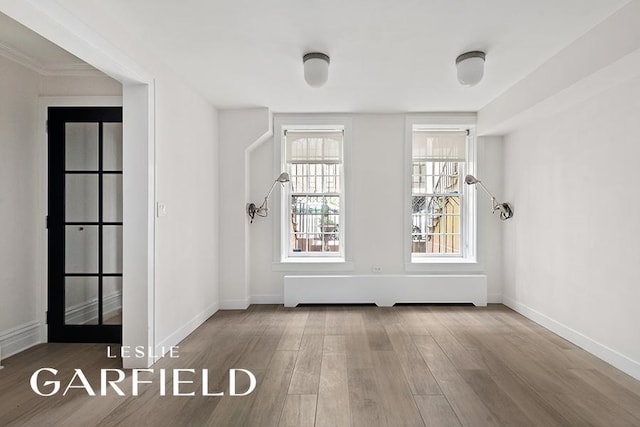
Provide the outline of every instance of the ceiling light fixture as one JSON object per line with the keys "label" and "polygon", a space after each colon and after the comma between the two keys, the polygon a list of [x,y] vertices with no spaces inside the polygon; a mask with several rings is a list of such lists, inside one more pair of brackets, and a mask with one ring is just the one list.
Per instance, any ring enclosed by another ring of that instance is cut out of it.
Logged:
{"label": "ceiling light fixture", "polygon": [[456,58],[457,76],[459,83],[468,87],[474,86],[480,82],[484,74],[485,53],[481,51],[472,51],[461,54]]}
{"label": "ceiling light fixture", "polygon": [[304,77],[307,83],[312,87],[320,87],[325,84],[328,79],[328,72],[330,61],[330,57],[323,53],[316,52],[306,53],[303,57],[304,71]]}

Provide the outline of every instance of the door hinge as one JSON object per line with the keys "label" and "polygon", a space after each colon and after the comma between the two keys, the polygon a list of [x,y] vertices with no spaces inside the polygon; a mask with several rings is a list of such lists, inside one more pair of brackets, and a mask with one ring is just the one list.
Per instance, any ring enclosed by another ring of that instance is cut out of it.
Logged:
{"label": "door hinge", "polygon": [[46,128],[46,133],[48,133],[49,129],[49,120],[46,120],[46,126],[45,124]]}
{"label": "door hinge", "polygon": [[46,228],[49,229],[50,222],[49,217],[47,214],[46,219]]}
{"label": "door hinge", "polygon": [[46,311],[46,324],[49,324],[49,313],[50,312]]}

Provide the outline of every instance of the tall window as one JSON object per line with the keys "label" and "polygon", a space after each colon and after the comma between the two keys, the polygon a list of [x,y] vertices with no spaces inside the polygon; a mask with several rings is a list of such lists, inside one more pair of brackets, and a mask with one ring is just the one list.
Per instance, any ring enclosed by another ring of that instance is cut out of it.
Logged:
{"label": "tall window", "polygon": [[283,234],[283,242],[288,257],[343,257],[344,216],[343,144],[344,134],[343,129],[284,129],[286,169],[291,179],[291,186],[288,196],[287,210],[288,232]]}
{"label": "tall window", "polygon": [[441,256],[463,256],[464,238],[465,205],[463,188],[467,157],[467,131],[449,130],[437,131],[413,127],[412,136],[412,148],[411,196],[412,210],[411,249],[412,257]]}

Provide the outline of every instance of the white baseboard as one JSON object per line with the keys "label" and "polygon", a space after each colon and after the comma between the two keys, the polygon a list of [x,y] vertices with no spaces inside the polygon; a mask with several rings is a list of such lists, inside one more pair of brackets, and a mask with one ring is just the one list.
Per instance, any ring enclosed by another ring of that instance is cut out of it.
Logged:
{"label": "white baseboard", "polygon": [[225,310],[243,310],[247,309],[250,304],[250,300],[248,299],[229,299],[220,301],[220,309]]}
{"label": "white baseboard", "polygon": [[250,299],[251,304],[284,304],[284,295],[252,295]]}
{"label": "white baseboard", "polygon": [[503,295],[503,304],[569,341],[640,381],[640,362],[634,360],[622,354],[559,322],[536,310],[516,301],[509,297]]}
{"label": "white baseboard", "polygon": [[6,358],[25,350],[35,345],[42,343],[41,329],[42,325],[40,321],[32,321],[11,329],[1,332],[0,333],[0,347],[2,350],[2,358]]}
{"label": "white baseboard", "polygon": [[171,346],[176,346],[210,317],[219,310],[219,303],[215,302],[194,317],[184,325],[156,344],[154,353],[155,357],[154,363],[158,361],[162,355],[166,354]]}

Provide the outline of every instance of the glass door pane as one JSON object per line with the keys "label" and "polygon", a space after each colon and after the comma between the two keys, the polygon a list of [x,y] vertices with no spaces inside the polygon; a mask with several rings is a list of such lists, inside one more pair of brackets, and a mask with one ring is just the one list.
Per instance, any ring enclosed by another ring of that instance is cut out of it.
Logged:
{"label": "glass door pane", "polygon": [[122,123],[103,123],[103,169],[106,171],[122,171]]}
{"label": "glass door pane", "polygon": [[122,274],[122,226],[117,225],[115,226],[103,226],[103,240],[102,238],[103,249],[102,256],[103,254],[102,272],[106,274]]}
{"label": "glass door pane", "polygon": [[122,325],[122,277],[103,277],[103,323],[113,325]]}
{"label": "glass door pane", "polygon": [[99,179],[98,174],[66,174],[65,181],[65,204],[66,222],[98,222],[98,213]]}
{"label": "glass door pane", "polygon": [[98,169],[98,143],[99,123],[65,123],[65,169],[68,171],[94,171]]}
{"label": "glass door pane", "polygon": [[67,277],[65,280],[65,324],[70,325],[97,325],[99,322],[98,293],[98,277]]}
{"label": "glass door pane", "polygon": [[122,175],[118,174],[105,174],[103,177],[103,222],[122,222]]}
{"label": "glass door pane", "polygon": [[65,226],[65,274],[98,274],[98,240],[99,239],[98,226],[74,226]]}

